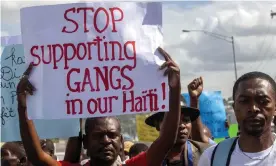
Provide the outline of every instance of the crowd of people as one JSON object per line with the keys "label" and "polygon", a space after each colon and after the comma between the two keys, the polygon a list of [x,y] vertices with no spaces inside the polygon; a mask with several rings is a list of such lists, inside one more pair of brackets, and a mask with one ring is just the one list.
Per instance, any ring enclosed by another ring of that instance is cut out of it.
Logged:
{"label": "crowd of people", "polygon": [[[202,123],[198,106],[199,98],[203,90],[203,81],[202,77],[196,78],[188,84],[188,88],[190,99],[190,106],[188,106],[184,98],[181,94],[180,70],[169,54],[165,52],[162,48],[158,48],[159,52],[163,55],[166,61],[160,68],[160,70],[165,69],[164,76],[168,77],[169,89],[169,112],[158,112],[148,117],[145,121],[146,124],[156,129],[159,133],[159,137],[149,146],[142,143],[135,143],[124,141],[121,132],[120,121],[115,117],[107,117],[87,118],[85,125],[85,133],[80,132],[78,137],[72,137],[68,140],[63,161],[58,161],[54,153],[56,148],[50,140],[41,140],[37,134],[33,121],[28,119],[26,103],[27,95],[32,95],[36,88],[27,80],[33,68],[32,63],[27,69],[17,87],[18,108],[20,131],[22,142],[9,142],[4,144],[1,148],[1,164],[4,166],[22,165],[31,166],[78,166],[82,165],[87,166],[195,166],[254,166],[271,166],[276,165],[276,148],[275,135],[271,129],[271,123],[275,114],[276,104],[276,82],[268,75],[261,72],[252,72],[242,75],[235,83],[233,89],[233,98],[234,102],[233,106],[239,127],[239,132],[236,138],[228,138],[218,144],[214,142],[210,130]],[[86,150],[84,155],[83,149]]]}

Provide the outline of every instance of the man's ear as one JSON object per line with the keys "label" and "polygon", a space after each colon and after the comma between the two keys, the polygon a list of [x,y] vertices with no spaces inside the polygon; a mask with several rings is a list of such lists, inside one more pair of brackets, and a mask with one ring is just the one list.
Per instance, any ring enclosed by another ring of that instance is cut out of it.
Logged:
{"label": "man's ear", "polygon": [[86,134],[83,134],[83,148],[86,149],[87,149],[87,148],[88,144],[87,146],[88,140],[88,138]]}

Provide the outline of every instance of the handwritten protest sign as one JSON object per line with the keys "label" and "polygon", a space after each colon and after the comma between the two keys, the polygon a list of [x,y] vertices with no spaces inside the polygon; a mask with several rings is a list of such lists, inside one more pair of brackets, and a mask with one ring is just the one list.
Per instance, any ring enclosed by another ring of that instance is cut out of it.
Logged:
{"label": "handwritten protest sign", "polygon": [[[4,47],[4,49],[1,55],[1,142],[19,141],[21,140],[19,126],[19,121],[18,117],[17,108],[16,87],[22,74],[26,70],[27,66],[25,62],[24,55],[23,44],[17,44]],[[72,119],[68,120],[36,120],[34,121],[38,134],[42,139],[49,138],[67,138],[71,136],[77,136],[79,131],[79,123],[78,119]]]}
{"label": "handwritten protest sign", "polygon": [[159,136],[159,132],[157,132],[157,130],[153,127],[151,127],[146,124],[145,123],[145,119],[150,115],[146,114],[140,114],[136,115],[136,124],[137,134],[139,141],[144,142],[151,142],[155,141],[158,137]]}
{"label": "handwritten protest sign", "polygon": [[111,2],[109,3],[84,3],[68,4],[52,6],[41,6],[21,9],[21,20],[22,40],[24,43],[25,54],[28,62],[34,62],[35,68],[29,80],[37,87],[36,95],[28,98],[29,116],[32,119],[44,119],[94,117],[127,114],[146,113],[154,111],[168,111],[168,79],[163,76],[163,71],[159,71],[159,66],[164,62],[164,58],[158,53],[157,48],[162,45],[163,38],[161,33],[162,15],[162,8],[161,3],[128,3],[124,2],[116,3]]}
{"label": "handwritten protest sign", "polygon": [[[199,99],[199,106],[201,119],[204,125],[206,125],[210,130],[214,138],[218,138],[227,137],[228,135],[228,130],[225,126],[226,114],[222,96],[220,91],[215,91],[211,92],[203,91]],[[187,105],[190,105],[190,100],[188,92],[183,94],[187,102]]]}

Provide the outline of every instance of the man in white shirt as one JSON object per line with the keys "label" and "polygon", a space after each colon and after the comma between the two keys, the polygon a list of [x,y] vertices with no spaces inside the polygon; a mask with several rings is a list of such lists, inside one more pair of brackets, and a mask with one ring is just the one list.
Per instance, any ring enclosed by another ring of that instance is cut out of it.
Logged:
{"label": "man in white shirt", "polygon": [[[276,166],[276,147],[275,134],[271,132],[271,123],[275,114],[276,106],[276,83],[271,77],[266,74],[259,72],[250,72],[240,77],[236,82],[233,88],[233,98],[234,102],[233,106],[238,123],[240,127],[240,136],[233,139],[228,139],[217,145],[214,145],[210,147],[204,152],[200,158],[198,166],[254,166]],[[231,144],[226,144],[226,142],[230,142],[232,140]]]}

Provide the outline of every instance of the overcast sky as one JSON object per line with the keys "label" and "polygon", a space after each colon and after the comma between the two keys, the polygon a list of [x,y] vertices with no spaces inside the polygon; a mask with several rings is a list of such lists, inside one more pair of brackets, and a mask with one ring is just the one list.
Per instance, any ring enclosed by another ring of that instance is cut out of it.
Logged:
{"label": "overcast sky", "polygon": [[[232,47],[231,43],[207,35],[199,32],[182,33],[181,29],[194,30],[204,30],[209,31],[227,36],[234,36],[238,76],[250,71],[262,71],[270,75],[274,78],[276,77],[275,67],[276,63],[276,57],[275,53],[276,47],[276,17],[271,19],[270,14],[270,10],[276,11],[276,2],[252,2],[242,1],[208,2],[167,2],[163,4],[163,27],[165,48],[181,67],[182,92],[187,92],[187,84],[194,78],[202,76],[204,80],[204,89],[210,91],[217,90],[222,91],[223,96],[227,97],[231,96],[233,84],[235,80]],[[7,36],[20,35],[20,8],[30,6],[50,4],[64,3],[64,1],[4,1],[1,1],[1,36]],[[79,2],[76,0],[70,0],[66,2]]]}

